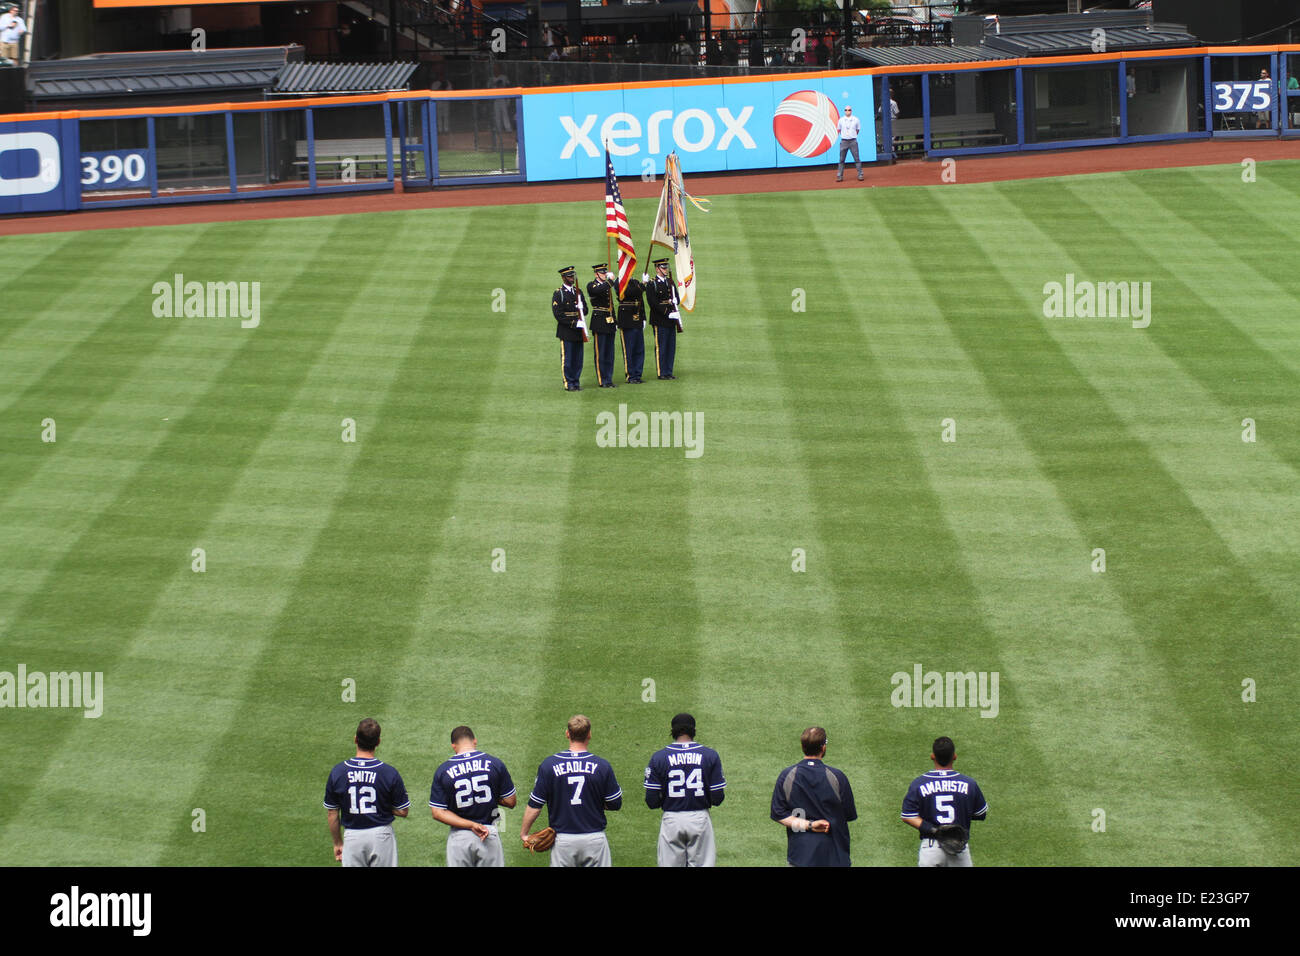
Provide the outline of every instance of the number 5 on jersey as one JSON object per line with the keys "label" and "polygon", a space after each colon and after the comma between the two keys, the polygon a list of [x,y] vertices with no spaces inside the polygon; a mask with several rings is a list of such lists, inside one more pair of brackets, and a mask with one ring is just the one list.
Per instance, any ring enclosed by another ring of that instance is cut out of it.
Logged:
{"label": "number 5 on jersey", "polygon": [[953,794],[941,794],[935,796],[935,804],[937,821],[941,824],[948,824],[953,822],[955,818],[955,810],[952,806]]}

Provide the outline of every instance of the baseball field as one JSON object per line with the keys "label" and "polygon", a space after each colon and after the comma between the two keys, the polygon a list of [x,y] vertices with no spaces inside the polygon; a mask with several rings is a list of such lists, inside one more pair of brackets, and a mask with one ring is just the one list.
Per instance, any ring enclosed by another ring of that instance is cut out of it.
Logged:
{"label": "baseball field", "polygon": [[[729,786],[714,816],[721,865],[782,865],[786,832],[767,817],[775,778],[799,757],[799,732],[815,723],[828,729],[828,761],[849,775],[860,817],[851,830],[854,865],[914,866],[916,833],[899,821],[900,800],[940,734],[957,741],[957,769],[977,779],[991,808],[970,842],[975,865],[1286,865],[1286,851],[1268,827],[1297,791],[1284,771],[1295,736],[1300,563],[1299,161],[1260,163],[1251,183],[1236,164],[985,184],[721,196],[691,220],[700,292],[678,346],[676,381],[657,381],[597,389],[589,345],[581,393],[565,393],[549,303],[559,267],[574,264],[583,283],[606,254],[601,185],[588,201],[64,233],[0,239],[0,672],[89,674],[81,703],[0,690],[6,771],[0,779],[0,860],[13,865],[334,865],[321,797],[362,716],[382,723],[381,757],[403,773],[413,807],[395,826],[402,865],[442,865],[446,828],[428,817],[429,780],[462,722],[509,767],[522,799],[575,712],[592,718],[592,750],[612,761],[627,800],[608,827],[614,865],[653,865],[659,817],[642,803],[641,772],[679,710],[695,714],[701,742],[720,751]],[[607,440],[597,416],[670,412],[660,448]],[[234,283],[246,311],[186,305],[188,283]],[[643,263],[655,200],[633,199],[627,211]],[[505,822],[507,864],[544,865],[518,846],[518,809]]]}

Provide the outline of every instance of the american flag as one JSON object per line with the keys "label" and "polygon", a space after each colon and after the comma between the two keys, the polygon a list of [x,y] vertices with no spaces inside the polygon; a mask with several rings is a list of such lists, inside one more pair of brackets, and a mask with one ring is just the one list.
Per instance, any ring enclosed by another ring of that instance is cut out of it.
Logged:
{"label": "american flag", "polygon": [[610,154],[607,148],[606,153],[606,212],[607,236],[614,237],[618,246],[617,269],[618,289],[620,297],[625,293],[627,285],[634,271],[637,260],[627,219]]}

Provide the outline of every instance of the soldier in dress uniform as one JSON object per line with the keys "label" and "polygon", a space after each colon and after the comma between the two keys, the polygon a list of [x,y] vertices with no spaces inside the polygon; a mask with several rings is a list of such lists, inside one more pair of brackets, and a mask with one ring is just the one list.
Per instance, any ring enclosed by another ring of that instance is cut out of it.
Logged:
{"label": "soldier in dress uniform", "polygon": [[680,330],[677,293],[669,268],[669,258],[654,260],[656,275],[646,286],[646,302],[650,312],[649,319],[655,336],[655,353],[658,378],[662,380],[676,379],[674,373],[676,336]]}
{"label": "soldier in dress uniform", "polygon": [[595,364],[600,387],[617,387],[612,379],[615,347],[614,340],[616,327],[613,303],[617,301],[614,281],[608,271],[608,263],[593,264],[594,278],[587,286],[587,293],[592,309],[590,327],[594,340]]}
{"label": "soldier in dress uniform", "polygon": [[586,318],[589,314],[583,293],[576,283],[576,266],[567,266],[559,270],[563,283],[553,294],[552,307],[553,315],[557,323],[556,336],[562,343],[562,367],[565,389],[569,391],[580,391],[580,376],[583,365]]}
{"label": "soldier in dress uniform", "polygon": [[645,316],[643,297],[644,287],[640,280],[632,276],[628,281],[625,291],[619,303],[617,324],[623,348],[626,382],[641,385],[645,356],[644,330]]}

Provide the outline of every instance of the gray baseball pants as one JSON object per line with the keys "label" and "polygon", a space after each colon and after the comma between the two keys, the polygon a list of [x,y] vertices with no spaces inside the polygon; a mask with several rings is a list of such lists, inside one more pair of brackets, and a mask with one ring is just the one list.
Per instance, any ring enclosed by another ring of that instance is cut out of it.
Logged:
{"label": "gray baseball pants", "polygon": [[395,835],[391,825],[362,829],[344,829],[342,865],[358,867],[398,867],[398,861]]}
{"label": "gray baseball pants", "polygon": [[958,855],[951,855],[945,852],[937,840],[927,838],[920,841],[920,848],[918,858],[918,867],[973,867],[969,845]]}
{"label": "gray baseball pants", "polygon": [[612,862],[608,843],[604,830],[591,833],[579,834],[557,834],[555,844],[551,851],[550,867],[612,867]]}
{"label": "gray baseball pants", "polygon": [[503,847],[495,826],[491,832],[481,841],[472,830],[453,828],[448,837],[446,849],[447,867],[505,867]]}
{"label": "gray baseball pants", "polygon": [[657,862],[659,867],[716,867],[716,847],[710,813],[706,810],[677,812],[664,812],[657,847]]}

